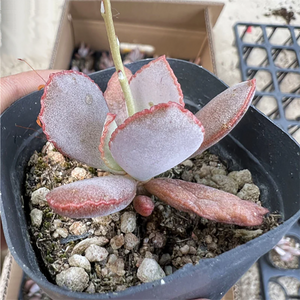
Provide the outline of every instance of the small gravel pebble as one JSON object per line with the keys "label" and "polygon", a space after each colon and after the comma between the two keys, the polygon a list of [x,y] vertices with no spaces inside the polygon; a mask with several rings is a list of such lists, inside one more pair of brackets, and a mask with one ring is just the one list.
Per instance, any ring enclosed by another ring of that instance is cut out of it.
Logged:
{"label": "small gravel pebble", "polygon": [[81,235],[87,232],[87,228],[85,224],[83,222],[77,221],[78,222],[74,222],[69,228],[69,230],[72,234],[77,235]]}
{"label": "small gravel pebble", "polygon": [[169,266],[165,266],[164,271],[165,269],[165,273],[167,276],[172,274],[173,273],[172,266],[168,265]]}
{"label": "small gravel pebble", "polygon": [[227,175],[227,173],[225,169],[217,168],[212,168],[211,170],[211,174],[214,175]]}
{"label": "small gravel pebble", "polygon": [[243,187],[237,194],[237,196],[244,200],[250,200],[256,202],[258,201],[260,196],[260,192],[259,188],[255,185],[254,184],[250,184],[246,183]]}
{"label": "small gravel pebble", "polygon": [[110,240],[110,244],[113,249],[115,250],[121,248],[124,244],[125,243],[123,234],[119,235],[118,235],[114,237]]}
{"label": "small gravel pebble", "polygon": [[85,292],[92,294],[96,292],[95,288],[95,284],[94,286],[93,282],[91,282],[87,289],[86,288]]}
{"label": "small gravel pebble", "polygon": [[192,168],[194,165],[194,163],[190,160],[189,159],[184,161],[181,163],[181,164],[187,167],[188,167]]}
{"label": "small gravel pebble", "polygon": [[38,227],[39,228],[41,226],[43,218],[43,212],[41,210],[34,208],[30,213],[31,222],[32,226]]}
{"label": "small gravel pebble", "polygon": [[213,175],[211,179],[218,185],[218,187],[227,192],[232,194],[236,195],[238,190],[238,183],[233,179],[227,176],[223,175]]}
{"label": "small gravel pebble", "polygon": [[184,255],[188,254],[190,247],[188,245],[184,245],[184,246],[180,248],[181,253]]}
{"label": "small gravel pebble", "polygon": [[62,165],[64,162],[65,164],[65,159],[63,155],[59,152],[55,151],[49,151],[46,157],[44,158],[49,159],[53,162],[53,163],[58,164],[58,163]]}
{"label": "small gravel pebble", "polygon": [[50,142],[48,140],[42,149],[42,153],[44,154],[48,154],[49,152],[54,150],[55,148],[53,144]]}
{"label": "small gravel pebble", "polygon": [[60,287],[64,287],[71,290],[71,291],[80,292],[84,291],[88,286],[89,282],[89,277],[88,275],[83,268],[77,267],[72,267],[68,269],[67,269],[56,275],[56,282]]}
{"label": "small gravel pebble", "polygon": [[228,176],[235,180],[238,184],[239,189],[243,187],[245,183],[252,183],[252,176],[249,170],[247,169],[243,169],[245,170],[237,171],[233,171],[228,174]]}
{"label": "small gravel pebble", "polygon": [[65,228],[57,228],[56,231],[60,236],[64,238],[68,237],[69,234],[67,229]]}
{"label": "small gravel pebble", "polygon": [[47,205],[46,196],[50,191],[50,190],[44,187],[42,187],[33,192],[31,196],[31,201],[33,205],[38,205],[42,207],[46,205]]}
{"label": "small gravel pebble", "polygon": [[88,272],[91,272],[91,265],[88,259],[85,257],[81,255],[76,254],[72,256],[71,256],[68,261],[70,265],[70,266],[75,267],[80,267],[84,269]]}
{"label": "small gravel pebble", "polygon": [[55,219],[53,222],[53,227],[56,229],[62,226],[62,221],[59,219]]}
{"label": "small gravel pebble", "polygon": [[140,265],[137,272],[137,277],[143,282],[149,282],[160,279],[166,276],[165,272],[163,270],[157,262],[153,259],[149,258],[145,258]]}
{"label": "small gravel pebble", "polygon": [[107,238],[103,237],[95,237],[91,238],[88,238],[80,242],[76,245],[72,251],[71,255],[78,254],[82,254],[89,246],[95,244],[93,245],[103,246],[109,242],[109,241]]}
{"label": "small gravel pebble", "polygon": [[204,178],[200,178],[200,177],[197,173],[194,177],[197,183],[201,184],[215,188],[218,188],[218,186],[215,182],[210,179]]}
{"label": "small gravel pebble", "polygon": [[76,167],[76,168],[72,170],[71,175],[73,177],[79,180],[81,180],[85,178],[87,174],[87,171],[85,169],[78,167]]}
{"label": "small gravel pebble", "polygon": [[107,261],[106,267],[111,270],[111,271],[119,276],[123,276],[125,275],[124,266],[125,268],[124,260],[121,258],[117,258],[117,256],[113,254],[109,256],[108,263]]}
{"label": "small gravel pebble", "polygon": [[181,176],[181,179],[186,181],[190,181],[189,182],[193,180],[194,176],[194,172],[191,170],[184,170]]}
{"label": "small gravel pebble", "polygon": [[129,250],[131,250],[139,244],[139,238],[135,235],[132,233],[126,233],[125,236],[125,248]]}
{"label": "small gravel pebble", "polygon": [[136,226],[136,214],[133,212],[126,212],[122,214],[121,219],[121,230],[123,233],[127,233],[132,232],[135,230]]}
{"label": "small gravel pebble", "polygon": [[212,243],[212,241],[213,241],[211,236],[209,235],[208,234],[205,238],[205,242],[208,244]]}
{"label": "small gravel pebble", "polygon": [[166,265],[170,263],[171,261],[171,257],[169,253],[165,253],[167,254],[163,254],[160,259],[159,262],[160,265]]}
{"label": "small gravel pebble", "polygon": [[98,262],[102,261],[106,259],[108,255],[108,253],[106,249],[97,245],[93,245],[95,244],[91,245],[85,250],[85,257],[91,262]]}
{"label": "small gravel pebble", "polygon": [[107,216],[102,216],[94,218],[93,219],[93,223],[95,224],[104,225],[102,226],[107,226],[112,222],[112,218],[111,216],[113,215],[109,215]]}

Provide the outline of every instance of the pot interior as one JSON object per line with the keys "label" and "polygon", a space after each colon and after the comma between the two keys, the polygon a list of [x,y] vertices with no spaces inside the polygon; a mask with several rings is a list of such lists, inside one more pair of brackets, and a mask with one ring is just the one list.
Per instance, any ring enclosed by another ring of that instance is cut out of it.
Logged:
{"label": "pot interior", "polygon": [[[277,211],[282,213],[283,219],[299,218],[300,200],[300,146],[282,130],[251,106],[248,112],[242,120],[230,134],[209,150],[222,158],[227,164],[230,170],[249,169],[253,176],[254,183],[260,187],[262,205],[266,207],[272,212]],[[43,91],[38,91],[19,100],[3,113],[1,120],[2,133],[1,138],[1,170],[2,174],[1,185],[1,210],[6,239],[12,254],[27,274],[47,290],[51,289],[56,292],[65,295],[71,295],[71,299],[81,299],[80,293],[75,293],[64,291],[48,282],[41,272],[27,232],[27,221],[24,214],[23,205],[23,185],[25,178],[25,170],[29,159],[35,150],[40,151],[46,140],[41,128],[36,123],[36,119],[40,110],[40,99]],[[226,89],[226,85],[204,69],[198,66],[187,62],[170,58],[169,62],[182,88],[187,108],[195,113],[215,96]],[[217,284],[215,275],[208,275],[201,285],[196,277],[194,286],[181,289],[179,293],[169,292],[165,299],[185,299],[200,296],[217,299],[217,294],[221,291],[225,292],[247,269],[259,256],[268,251],[272,246],[269,242],[261,243],[259,253],[251,254],[251,242],[230,251],[233,255],[235,250],[245,256],[245,251],[249,251],[249,258],[242,268],[239,264],[239,271],[229,279],[219,278],[220,284]],[[91,78],[98,84],[102,91],[105,91],[107,83],[114,70],[111,69],[92,74]],[[124,292],[118,293],[112,298],[123,298],[130,294],[132,299],[139,299],[141,289],[150,290],[154,284],[150,283],[137,287],[131,288]],[[191,269],[185,268],[168,277],[173,278],[175,283],[177,277],[184,277],[186,273],[192,274],[196,270],[202,273],[210,266],[208,261]],[[269,237],[274,245],[292,224],[286,222]],[[145,60],[127,66],[134,72],[149,61]],[[95,295],[88,295],[88,299],[101,299]],[[214,272],[214,268],[210,268],[208,272]],[[227,256],[222,254],[219,259]],[[100,298],[107,298],[107,294]],[[210,284],[213,279],[214,285]]]}

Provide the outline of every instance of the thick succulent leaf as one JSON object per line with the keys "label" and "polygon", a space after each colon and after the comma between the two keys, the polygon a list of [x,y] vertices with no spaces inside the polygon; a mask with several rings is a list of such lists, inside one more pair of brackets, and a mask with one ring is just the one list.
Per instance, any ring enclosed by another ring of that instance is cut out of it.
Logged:
{"label": "thick succulent leaf", "polygon": [[236,196],[223,191],[195,183],[178,180],[163,178],[149,180],[144,186],[148,191],[166,203],[179,210],[189,212],[193,212],[205,218],[219,222],[239,225],[242,226],[253,226],[262,224],[264,214],[269,213],[268,209],[262,207],[250,201],[242,200]]}
{"label": "thick succulent leaf", "polygon": [[130,175],[138,180],[143,181],[147,180],[175,166],[187,158],[198,149],[203,140],[204,129],[199,120],[190,112],[177,103],[171,102],[167,104],[163,103],[152,107],[151,109],[136,113],[116,129],[112,135],[109,146],[113,157],[118,164]]}
{"label": "thick succulent leaf", "polygon": [[123,209],[131,203],[136,193],[136,181],[125,177],[116,175],[109,175],[111,176],[98,177],[79,181],[58,187],[49,192],[46,197],[49,205],[54,211],[60,215],[72,218],[88,218],[108,215]]}
{"label": "thick succulent leaf", "polygon": [[[116,120],[115,120],[118,125],[122,124],[128,116],[128,114],[125,100],[124,95],[118,78],[118,74],[119,73],[115,72],[110,79],[108,83],[107,88],[104,94],[104,97],[107,103],[109,110],[111,113],[116,115]],[[125,73],[126,76],[129,81],[132,76],[132,73],[128,68],[124,67]]]}
{"label": "thick succulent leaf", "polygon": [[155,207],[155,205],[152,199],[149,197],[145,195],[137,195],[133,200],[133,206],[137,213],[145,217],[147,217],[151,215]]}
{"label": "thick succulent leaf", "polygon": [[160,103],[176,102],[184,107],[183,95],[181,89],[180,85],[169,64],[164,56],[152,61],[148,64],[144,66],[132,76],[129,83],[134,100],[134,104],[136,112],[142,111]]}
{"label": "thick succulent leaf", "polygon": [[112,156],[108,145],[112,134],[113,132],[117,127],[117,125],[115,121],[116,115],[109,113],[108,112],[105,122],[101,138],[99,148],[99,152],[100,150],[102,160],[103,160],[107,167],[114,171],[115,174],[125,174],[124,170],[119,166],[113,158]]}
{"label": "thick succulent leaf", "polygon": [[198,112],[195,115],[202,123],[205,129],[205,136],[204,141],[198,150],[194,153],[192,157],[199,154],[216,143],[228,134],[237,124],[248,110],[255,93],[256,84],[254,79],[241,83],[229,88],[214,98]]}
{"label": "thick succulent leaf", "polygon": [[98,148],[106,116],[109,111],[102,93],[98,86],[85,74],[74,71],[63,71],[51,75],[45,87],[44,93],[41,99],[41,111],[38,119],[42,122],[43,130],[49,141],[53,142],[58,149],[69,157],[76,159],[90,166],[103,169],[108,170],[101,158]]}

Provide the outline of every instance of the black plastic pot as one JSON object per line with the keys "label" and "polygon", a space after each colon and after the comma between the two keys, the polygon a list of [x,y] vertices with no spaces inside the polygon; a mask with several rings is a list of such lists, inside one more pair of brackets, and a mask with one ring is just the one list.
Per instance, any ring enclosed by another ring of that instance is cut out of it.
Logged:
{"label": "black plastic pot", "polygon": [[[130,288],[122,292],[107,294],[94,294],[76,293],[63,289],[48,281],[41,271],[29,238],[22,200],[25,167],[34,150],[40,150],[46,140],[41,130],[36,124],[36,119],[40,109],[40,99],[42,91],[29,95],[19,100],[3,113],[1,120],[2,131],[1,158],[1,190],[2,194],[1,213],[6,239],[11,252],[15,259],[25,272],[54,299],[184,299],[203,297],[213,299],[220,299],[227,291],[247,270],[257,259],[271,249],[289,229],[300,216],[300,148],[288,135],[259,112],[255,108],[251,107],[244,118],[232,133],[211,149],[228,163],[231,170],[246,168],[250,169],[253,175],[255,183],[259,185],[262,193],[261,197],[262,203],[272,211],[281,211],[285,222],[275,229],[245,244],[212,259],[204,259],[196,266],[188,265],[164,279],[164,285],[160,280]],[[227,86],[207,71],[196,65],[181,60],[169,59],[170,64],[181,84],[188,108],[195,112],[216,95],[225,90]],[[90,75],[104,92],[113,71],[111,69]],[[134,72],[148,61],[139,61],[128,66]]]}

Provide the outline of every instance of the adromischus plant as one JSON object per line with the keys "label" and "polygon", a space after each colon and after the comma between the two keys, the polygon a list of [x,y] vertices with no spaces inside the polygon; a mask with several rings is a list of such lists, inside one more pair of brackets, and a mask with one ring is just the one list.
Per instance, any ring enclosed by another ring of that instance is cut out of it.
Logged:
{"label": "adromischus plant", "polygon": [[90,166],[111,172],[113,175],[79,181],[56,188],[47,194],[47,200],[51,208],[59,214],[75,218],[103,216],[123,209],[134,200],[134,206],[140,214],[149,215],[154,206],[147,195],[137,195],[137,188],[142,186],[145,190],[179,210],[195,213],[203,217],[220,222],[249,226],[262,224],[263,216],[268,210],[250,201],[241,200],[237,196],[200,184],[171,179],[155,177],[189,158],[198,155],[227,135],[247,111],[255,91],[255,80],[244,82],[228,89],[214,98],[207,105],[194,115],[184,108],[183,95],[178,81],[164,56],[150,62],[133,75],[129,69],[124,69],[116,50],[118,46],[113,29],[109,1],[105,0],[102,11],[106,24],[116,71],[109,81],[104,95],[97,85],[87,76],[75,71],[64,71],[51,75],[46,85],[41,101],[41,111],[39,115],[43,130],[47,137],[61,152]]}

